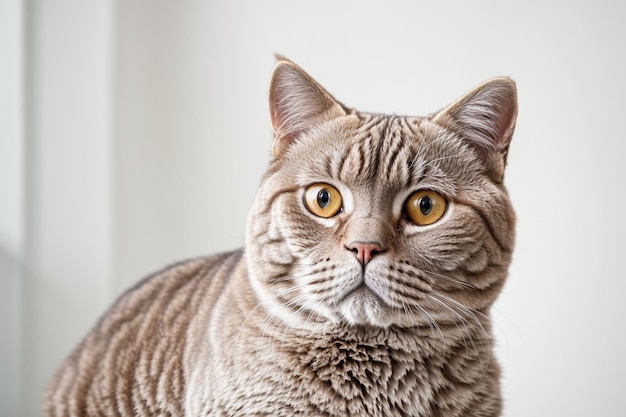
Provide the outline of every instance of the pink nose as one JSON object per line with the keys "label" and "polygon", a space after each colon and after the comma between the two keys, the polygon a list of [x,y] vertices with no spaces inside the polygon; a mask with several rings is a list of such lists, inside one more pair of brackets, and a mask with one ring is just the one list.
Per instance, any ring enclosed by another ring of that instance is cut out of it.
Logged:
{"label": "pink nose", "polygon": [[383,251],[381,245],[375,242],[361,242],[357,241],[350,243],[347,247],[348,249],[356,253],[357,258],[362,265],[365,266],[369,263],[374,253]]}

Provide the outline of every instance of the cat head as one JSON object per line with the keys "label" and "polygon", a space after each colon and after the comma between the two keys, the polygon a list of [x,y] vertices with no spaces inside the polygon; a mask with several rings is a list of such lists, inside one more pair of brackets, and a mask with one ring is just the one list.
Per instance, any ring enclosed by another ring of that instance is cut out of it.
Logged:
{"label": "cat head", "polygon": [[516,87],[509,78],[495,78],[477,87],[446,108],[425,118],[365,113],[345,107],[296,64],[279,56],[270,85],[270,117],[274,132],[273,160],[261,183],[249,217],[247,235],[248,267],[252,286],[269,311],[286,322],[298,326],[313,322],[354,325],[411,327],[463,321],[476,312],[487,312],[503,286],[513,250],[515,216],[502,181],[517,112]]}

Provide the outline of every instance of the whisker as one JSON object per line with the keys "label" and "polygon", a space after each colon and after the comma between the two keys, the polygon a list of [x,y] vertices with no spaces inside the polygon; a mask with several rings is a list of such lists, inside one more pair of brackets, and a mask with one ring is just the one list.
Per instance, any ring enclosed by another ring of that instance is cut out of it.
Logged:
{"label": "whisker", "polygon": [[284,289],[276,292],[275,296],[279,297],[290,294],[297,291],[302,289],[309,285],[308,283],[300,283],[302,284],[297,284]]}
{"label": "whisker", "polygon": [[459,153],[455,155],[448,155],[433,159],[427,162],[424,166],[425,167],[431,166],[437,162],[445,160],[454,159],[460,158],[464,156],[462,153]]}
{"label": "whisker", "polygon": [[440,143],[445,141],[448,139],[446,135],[442,135],[431,141],[419,147],[416,157],[417,160],[418,156],[420,158],[424,156],[426,152],[427,151],[433,146]]}
{"label": "whisker", "polygon": [[[484,336],[489,340],[491,337],[484,327],[481,321],[478,317],[488,320],[489,318],[487,315],[481,312],[473,310],[467,307],[455,300],[440,293],[436,294],[444,300],[440,300],[439,300],[431,294],[431,299],[440,301],[443,305],[448,307],[450,311],[454,311],[453,306],[460,311],[471,318],[478,326]],[[478,353],[478,357],[485,375],[488,370],[488,366],[491,360],[493,354],[492,349],[487,349],[487,353],[488,357],[484,360],[482,354],[485,350],[478,349],[474,342],[474,338],[470,338],[474,351]],[[442,301],[445,300],[453,304],[450,306]],[[467,321],[463,320],[466,327],[467,327],[468,323]],[[461,318],[463,317],[457,312],[455,313]],[[465,336],[463,340],[466,340]]]}
{"label": "whisker", "polygon": [[427,274],[432,276],[438,278],[457,284],[459,284],[467,288],[473,289],[477,289],[478,288],[471,284],[464,281],[459,280],[455,278],[432,271],[427,270],[423,270],[423,272],[427,273]]}
{"label": "whisker", "polygon": [[430,329],[438,334],[440,339],[443,344],[444,350],[446,350],[446,339],[441,328],[435,319],[425,309],[418,305],[419,304],[414,303],[413,305],[426,321]]}
{"label": "whisker", "polygon": [[247,315],[246,317],[239,327],[239,328],[236,339],[236,344],[239,344],[242,331],[248,321],[252,316],[257,309],[263,305],[262,303],[258,303]]}
{"label": "whisker", "polygon": [[482,325],[482,323],[477,316],[489,321],[489,316],[479,311],[471,309],[457,301],[452,298],[438,292],[437,291],[437,295],[450,302],[455,305],[469,316],[474,319],[484,333],[486,334],[486,332]]}
{"label": "whisker", "polygon": [[[461,331],[461,336],[467,352],[469,356],[468,334],[472,332],[469,327],[469,321],[465,318],[457,311],[451,306],[447,304],[443,301],[437,298],[433,295],[429,293],[429,298],[436,302],[442,306],[456,316],[459,320],[459,322],[456,322],[457,329]],[[474,351],[479,352],[472,338],[469,338],[469,342],[470,342]],[[465,328],[465,332],[462,331],[460,325],[461,325]]]}

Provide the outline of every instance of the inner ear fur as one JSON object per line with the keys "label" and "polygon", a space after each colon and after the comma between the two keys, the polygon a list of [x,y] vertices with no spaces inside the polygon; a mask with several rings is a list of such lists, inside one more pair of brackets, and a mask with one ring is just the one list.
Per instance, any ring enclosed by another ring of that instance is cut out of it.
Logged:
{"label": "inner ear fur", "polygon": [[274,133],[273,154],[275,158],[280,158],[294,141],[304,132],[321,123],[347,114],[347,109],[330,95],[327,91],[300,67],[291,61],[281,56],[276,55],[277,62],[270,82],[269,101],[270,117]]}
{"label": "inner ear fur", "polygon": [[501,180],[503,176],[509,149],[515,127],[517,116],[517,92],[515,82],[508,78],[502,77],[492,79],[480,85],[446,108],[435,115],[432,120],[462,136],[477,152],[483,160],[495,179]]}

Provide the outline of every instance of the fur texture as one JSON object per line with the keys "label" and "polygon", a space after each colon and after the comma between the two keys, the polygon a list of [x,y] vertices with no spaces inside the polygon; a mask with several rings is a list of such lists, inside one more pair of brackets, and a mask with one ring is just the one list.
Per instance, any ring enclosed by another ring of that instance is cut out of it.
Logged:
{"label": "fur texture", "polygon": [[[206,416],[499,416],[501,408],[498,365],[493,355],[489,310],[504,284],[514,245],[514,214],[502,180],[517,111],[515,84],[507,78],[491,79],[445,109],[424,118],[361,113],[338,102],[297,65],[279,56],[270,87],[270,115],[275,134],[274,158],[262,180],[248,220],[246,249],[179,264],[148,278],[124,294],[62,365],[47,390],[47,416],[128,416],[141,415]],[[442,216],[433,218],[431,201],[419,200],[417,206],[433,223],[419,225],[410,214],[409,202],[422,190],[428,190],[446,205]],[[329,200],[340,198],[340,208],[328,214]]]}

